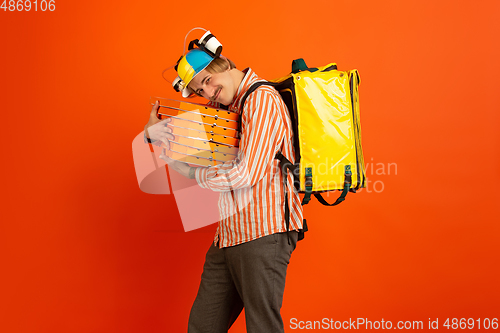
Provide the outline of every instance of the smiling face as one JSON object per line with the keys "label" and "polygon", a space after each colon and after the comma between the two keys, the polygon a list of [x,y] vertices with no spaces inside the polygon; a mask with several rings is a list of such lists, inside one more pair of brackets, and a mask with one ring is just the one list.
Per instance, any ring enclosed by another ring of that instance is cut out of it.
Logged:
{"label": "smiling face", "polygon": [[193,90],[198,95],[212,101],[220,103],[224,105],[229,105],[233,100],[240,82],[236,82],[233,73],[230,73],[236,69],[228,69],[219,73],[211,73],[206,70],[203,70],[194,77],[189,84],[189,88]]}
{"label": "smiling face", "polygon": [[[228,58],[221,56],[214,59],[210,59],[209,63],[205,66],[203,70],[198,70],[191,68],[196,73],[188,82],[188,86],[183,91],[183,97],[186,91],[188,95],[193,92],[200,96],[212,101],[225,105],[230,105],[233,101],[240,85],[244,78],[245,73],[237,69],[235,64]],[[190,52],[196,51],[195,49]]]}

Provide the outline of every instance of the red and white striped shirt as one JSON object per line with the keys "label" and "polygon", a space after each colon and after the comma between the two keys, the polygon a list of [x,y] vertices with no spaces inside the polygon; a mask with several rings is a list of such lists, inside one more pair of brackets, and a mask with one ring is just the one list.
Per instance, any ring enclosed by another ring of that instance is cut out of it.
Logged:
{"label": "red and white striped shirt", "polygon": [[[261,86],[249,95],[241,112],[241,100],[252,83],[263,80],[249,68],[244,70],[246,73],[228,110],[241,114],[240,144],[237,159],[214,166],[196,169],[195,176],[198,183],[201,187],[221,192],[219,199],[219,212],[221,217],[214,241],[221,248],[236,245],[279,232],[285,232],[283,176],[280,169],[279,160],[275,159],[275,155],[279,151],[294,164],[295,156],[292,138],[292,127],[287,108],[277,91],[271,86]],[[293,175],[288,172],[287,187],[290,212],[290,230],[301,230],[303,213],[299,195],[293,184]],[[219,105],[210,104],[215,107]]]}

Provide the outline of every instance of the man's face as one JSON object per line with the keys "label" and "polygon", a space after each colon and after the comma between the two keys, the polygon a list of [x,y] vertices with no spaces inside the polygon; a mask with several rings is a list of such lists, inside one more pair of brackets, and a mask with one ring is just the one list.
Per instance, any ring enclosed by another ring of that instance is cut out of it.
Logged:
{"label": "man's face", "polygon": [[237,90],[234,80],[228,69],[227,71],[220,73],[212,74],[205,70],[203,70],[195,76],[189,84],[189,86],[194,92],[200,96],[212,101],[218,102],[224,105],[228,105],[232,102]]}

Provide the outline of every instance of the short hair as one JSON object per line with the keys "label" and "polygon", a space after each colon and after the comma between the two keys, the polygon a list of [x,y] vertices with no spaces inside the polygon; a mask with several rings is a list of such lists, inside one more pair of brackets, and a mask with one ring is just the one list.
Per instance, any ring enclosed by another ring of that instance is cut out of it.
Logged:
{"label": "short hair", "polygon": [[[226,71],[227,70],[235,69],[236,65],[228,58],[222,58],[218,57],[213,60],[210,63],[205,69],[208,73],[213,74],[221,73]],[[202,97],[202,96],[197,93],[196,91],[192,90],[193,91],[195,95]]]}
{"label": "short hair", "polygon": [[216,57],[205,69],[211,74],[221,73],[229,69],[233,69],[237,67],[236,66],[230,59],[226,58]]}

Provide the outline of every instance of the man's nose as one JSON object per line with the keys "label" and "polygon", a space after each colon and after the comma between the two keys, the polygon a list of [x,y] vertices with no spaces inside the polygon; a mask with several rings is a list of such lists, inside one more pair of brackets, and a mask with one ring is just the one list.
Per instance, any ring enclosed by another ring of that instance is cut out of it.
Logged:
{"label": "man's nose", "polygon": [[207,95],[208,100],[209,99],[214,95],[215,91],[215,87],[210,85],[206,85],[206,88],[205,86],[204,90]]}

